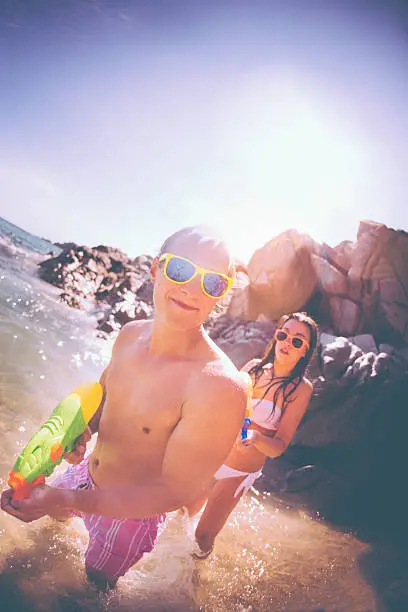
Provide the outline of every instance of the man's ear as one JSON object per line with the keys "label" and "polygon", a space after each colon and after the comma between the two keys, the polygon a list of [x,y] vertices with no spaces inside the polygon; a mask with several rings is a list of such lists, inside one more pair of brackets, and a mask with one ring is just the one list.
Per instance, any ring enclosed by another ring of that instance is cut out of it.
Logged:
{"label": "man's ear", "polygon": [[157,273],[158,265],[158,257],[155,257],[152,262],[150,272],[150,276],[152,281],[155,282]]}

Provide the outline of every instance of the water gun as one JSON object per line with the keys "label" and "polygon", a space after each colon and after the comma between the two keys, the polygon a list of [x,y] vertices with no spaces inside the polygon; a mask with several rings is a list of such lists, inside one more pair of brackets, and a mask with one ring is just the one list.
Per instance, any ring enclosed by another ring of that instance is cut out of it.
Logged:
{"label": "water gun", "polygon": [[48,419],[32,437],[17,459],[8,477],[8,485],[13,489],[12,498],[16,500],[27,498],[34,487],[45,483],[45,478],[51,475],[55,468],[62,461],[64,453],[73,451],[76,440],[86,429],[90,420],[97,410],[102,400],[103,390],[99,382],[81,384],[57,405]]}
{"label": "water gun", "polygon": [[252,407],[251,403],[252,395],[252,387],[251,380],[247,374],[248,384],[248,396],[247,405],[245,413],[245,416],[241,430],[241,440],[247,439],[248,433],[248,429],[251,424],[252,420]]}
{"label": "water gun", "polygon": [[248,429],[251,424],[251,418],[247,417],[245,417],[243,423],[243,425],[241,429],[241,439],[243,440],[247,439],[248,433]]}

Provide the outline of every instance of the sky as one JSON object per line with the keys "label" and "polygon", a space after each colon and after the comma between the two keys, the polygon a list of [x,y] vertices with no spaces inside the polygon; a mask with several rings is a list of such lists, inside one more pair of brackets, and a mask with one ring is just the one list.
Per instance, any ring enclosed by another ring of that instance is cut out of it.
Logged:
{"label": "sky", "polygon": [[360,219],[369,219],[408,231],[407,179],[408,154],[408,2],[368,0],[148,0],[0,0],[0,215],[29,231],[53,241],[72,241],[90,246],[103,243],[121,248],[132,257],[142,253],[154,254],[168,235],[184,226],[202,223],[213,226],[227,237],[236,256],[247,262],[255,250],[284,230],[294,228],[333,246],[344,240],[355,240]]}

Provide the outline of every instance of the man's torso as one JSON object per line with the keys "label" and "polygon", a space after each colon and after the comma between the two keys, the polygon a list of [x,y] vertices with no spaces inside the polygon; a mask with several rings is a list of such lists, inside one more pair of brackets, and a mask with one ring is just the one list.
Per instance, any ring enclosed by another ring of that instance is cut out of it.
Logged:
{"label": "man's torso", "polygon": [[98,487],[147,484],[160,477],[164,455],[169,437],[182,416],[183,403],[188,389],[194,388],[194,377],[199,377],[207,367],[219,369],[227,367],[221,356],[208,348],[206,359],[193,357],[189,359],[169,356],[151,356],[143,339],[143,327],[141,332],[135,333],[133,337],[119,349],[111,361],[106,378],[106,397],[98,431],[98,439],[90,461],[90,472]]}

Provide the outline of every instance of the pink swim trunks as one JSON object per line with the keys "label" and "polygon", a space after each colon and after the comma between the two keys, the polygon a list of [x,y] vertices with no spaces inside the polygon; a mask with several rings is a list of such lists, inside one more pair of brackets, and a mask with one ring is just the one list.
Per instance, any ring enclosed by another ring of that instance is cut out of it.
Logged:
{"label": "pink swim trunks", "polygon": [[[117,578],[125,574],[129,568],[142,558],[144,553],[152,551],[158,539],[160,526],[165,520],[165,515],[160,515],[144,519],[121,519],[105,517],[78,512],[74,514],[82,518],[89,534],[89,542],[85,558],[87,566],[95,570],[99,570],[108,578]],[[70,466],[52,482],[52,486],[67,489],[92,489],[97,488],[88,471],[89,455],[79,464]]]}

